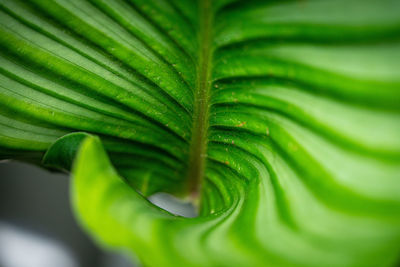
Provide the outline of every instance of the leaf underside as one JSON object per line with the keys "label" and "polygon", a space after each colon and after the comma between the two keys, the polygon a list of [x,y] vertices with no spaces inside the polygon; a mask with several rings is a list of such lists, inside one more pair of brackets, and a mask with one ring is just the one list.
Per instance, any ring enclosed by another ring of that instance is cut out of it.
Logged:
{"label": "leaf underside", "polygon": [[[99,242],[109,247],[127,251],[149,266],[394,266],[400,251],[400,1],[313,0],[309,1],[171,0],[0,0],[0,159],[13,158],[68,171],[76,154],[72,184],[72,201],[82,224]],[[199,204],[199,217],[185,218],[173,215],[151,204],[144,198],[157,192],[167,192],[177,196],[194,198]]]}

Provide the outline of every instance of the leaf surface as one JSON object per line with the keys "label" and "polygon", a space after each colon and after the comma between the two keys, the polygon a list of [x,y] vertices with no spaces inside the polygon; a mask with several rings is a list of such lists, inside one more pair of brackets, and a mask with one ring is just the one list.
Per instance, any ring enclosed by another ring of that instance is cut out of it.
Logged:
{"label": "leaf surface", "polygon": [[[0,0],[0,157],[18,159],[45,165],[50,168],[69,169],[77,151],[72,183],[72,199],[81,222],[93,236],[105,245],[137,255],[146,266],[352,266],[391,266],[397,263],[400,249],[400,29],[399,1],[394,0],[375,1],[313,0],[306,1],[172,0],[45,0],[14,1]],[[199,207],[198,218],[185,218],[173,215],[152,204],[145,198],[157,192],[166,192],[195,201]]]}

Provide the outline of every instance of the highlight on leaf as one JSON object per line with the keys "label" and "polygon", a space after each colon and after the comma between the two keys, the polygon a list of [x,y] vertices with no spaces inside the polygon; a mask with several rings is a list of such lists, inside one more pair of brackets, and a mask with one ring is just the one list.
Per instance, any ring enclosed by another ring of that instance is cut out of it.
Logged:
{"label": "highlight on leaf", "polygon": [[[122,251],[140,259],[144,266],[393,266],[399,263],[400,247],[400,38],[400,2],[395,0],[309,0],[303,1],[245,0],[0,0],[0,159],[24,160],[54,170],[71,171],[71,199],[77,218],[92,237],[106,248]],[[147,198],[158,192],[165,192],[194,203],[198,210],[198,217],[186,218],[170,213],[149,202]]]}

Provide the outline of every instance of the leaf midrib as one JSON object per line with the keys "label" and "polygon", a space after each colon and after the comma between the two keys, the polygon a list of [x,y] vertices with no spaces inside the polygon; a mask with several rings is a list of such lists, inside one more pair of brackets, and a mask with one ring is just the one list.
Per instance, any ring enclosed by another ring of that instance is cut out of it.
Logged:
{"label": "leaf midrib", "polygon": [[191,198],[194,202],[198,202],[203,178],[204,176],[205,163],[207,144],[207,137],[209,122],[208,118],[209,110],[209,93],[211,84],[210,73],[212,57],[212,49],[211,45],[212,37],[212,29],[213,15],[211,11],[211,0],[199,0],[199,45],[199,52],[197,68],[197,76],[194,102],[194,109],[192,133],[192,137],[190,145],[189,163],[187,172],[188,190]]}

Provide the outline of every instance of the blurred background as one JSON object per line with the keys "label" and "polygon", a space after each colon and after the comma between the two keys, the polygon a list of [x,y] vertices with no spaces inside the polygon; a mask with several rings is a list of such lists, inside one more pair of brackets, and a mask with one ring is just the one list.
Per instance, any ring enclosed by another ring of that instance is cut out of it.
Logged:
{"label": "blurred background", "polygon": [[[0,164],[0,267],[116,267],[128,267],[141,266],[137,263],[132,263],[122,255],[104,251],[95,244],[80,228],[73,215],[69,200],[69,178],[67,174],[54,173],[26,163],[3,161]],[[176,214],[192,217],[196,215],[194,209],[190,204],[182,203],[165,194],[159,194],[150,198],[153,203]]]}

